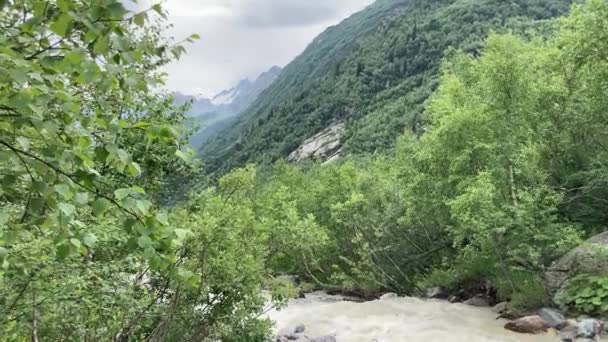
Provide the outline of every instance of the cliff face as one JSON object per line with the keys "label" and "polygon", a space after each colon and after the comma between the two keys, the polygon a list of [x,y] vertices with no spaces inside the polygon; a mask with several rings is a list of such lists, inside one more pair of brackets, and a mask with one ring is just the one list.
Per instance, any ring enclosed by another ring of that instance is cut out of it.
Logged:
{"label": "cliff face", "polygon": [[288,156],[288,160],[294,162],[299,162],[309,159],[321,161],[328,161],[337,159],[341,153],[341,137],[343,136],[345,129],[345,125],[342,123],[337,123],[327,128],[308,139],[297,149]]}

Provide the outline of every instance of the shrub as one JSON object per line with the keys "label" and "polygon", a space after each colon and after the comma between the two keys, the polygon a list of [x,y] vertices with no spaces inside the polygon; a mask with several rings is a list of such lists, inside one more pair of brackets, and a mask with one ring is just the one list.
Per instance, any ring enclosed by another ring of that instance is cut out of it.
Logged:
{"label": "shrub", "polygon": [[560,305],[565,309],[584,314],[595,315],[608,316],[608,277],[583,275],[576,278],[569,283],[564,293],[558,299]]}

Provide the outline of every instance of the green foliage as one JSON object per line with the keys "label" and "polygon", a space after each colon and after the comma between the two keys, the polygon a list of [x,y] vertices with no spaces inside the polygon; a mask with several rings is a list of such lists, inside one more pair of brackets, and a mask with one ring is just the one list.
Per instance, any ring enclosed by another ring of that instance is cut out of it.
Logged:
{"label": "green foliage", "polygon": [[263,232],[249,230],[248,221],[226,220],[241,207],[224,208],[218,193],[206,202],[215,213],[202,212],[192,216],[184,207],[166,212],[161,205],[170,201],[180,180],[197,178],[196,164],[190,161],[192,153],[184,149],[188,136],[182,129],[185,108],[173,106],[171,97],[163,93],[163,65],[184,53],[183,46],[163,39],[165,13],[159,4],[135,14],[127,11],[120,0],[87,1],[63,0],[59,1],[0,1],[0,194],[0,327],[3,341],[47,341],[238,340],[262,340],[269,332],[269,322],[256,319],[267,300],[259,296],[266,277],[267,241]]}
{"label": "green foliage", "polygon": [[[491,284],[501,297],[520,307],[541,306],[547,301],[541,274],[551,262],[601,227],[608,211],[606,129],[608,62],[608,1],[590,0],[562,21],[549,39],[538,35],[528,39],[512,34],[491,34],[484,48],[453,52],[444,64],[437,91],[427,102],[422,136],[403,134],[392,153],[370,157],[353,157],[334,164],[251,166],[230,171],[213,187],[191,193],[188,199],[170,208],[161,204],[174,203],[177,185],[200,175],[192,170],[191,153],[182,148],[189,135],[182,130],[184,108],[176,107],[160,90],[163,79],[158,69],[185,49],[160,39],[164,13],[158,5],[139,13],[128,13],[119,1],[105,0],[90,3],[68,0],[52,2],[21,1],[0,2],[0,98],[0,323],[4,340],[131,341],[262,341],[269,338],[271,323],[259,317],[270,303],[282,306],[297,290],[280,276],[295,273],[306,282],[373,292],[381,290],[410,294],[429,284],[455,288],[469,284]],[[329,112],[351,113],[342,106],[352,100],[380,116],[366,122],[373,125],[399,111],[398,104],[388,104],[393,93],[415,112],[431,88],[409,85],[413,74],[433,83],[433,76],[424,65],[437,63],[420,53],[419,66],[396,88],[382,86],[385,80],[366,66],[384,64],[382,55],[371,61],[350,60],[346,51],[384,50],[373,44],[366,46],[340,40],[345,30],[367,39],[398,30],[394,20],[422,20],[404,31],[416,37],[435,36],[444,25],[428,18],[451,18],[452,11],[469,21],[470,1],[380,2],[330,31],[312,47],[335,46],[345,57],[308,50],[318,61],[309,65],[310,91],[328,92],[315,76],[329,57],[347,64],[337,65],[335,79],[353,72],[367,82],[344,83],[339,104],[331,102],[288,140],[272,145],[275,135],[269,134],[270,158],[256,156],[247,146],[226,163],[240,163],[252,158],[268,162],[291,148],[290,144],[331,120]],[[606,278],[584,277],[572,283],[564,305],[592,314],[606,314]],[[526,10],[496,2],[478,8],[482,12],[501,8],[504,23],[529,24],[528,16],[542,18],[562,12],[559,3],[553,10],[542,1]],[[307,112],[324,97],[300,96],[298,101],[290,101],[288,97],[275,96],[291,111],[295,106]],[[294,65],[280,84],[303,77]],[[387,106],[377,104],[375,95],[387,99]],[[277,118],[294,119],[277,108]],[[424,45],[436,56],[445,51]],[[263,99],[257,104],[262,114],[266,105]],[[353,100],[348,94],[366,95]],[[403,14],[409,8],[417,17]]]}
{"label": "green foliage", "polygon": [[595,276],[581,276],[570,281],[566,290],[560,300],[563,307],[569,310],[573,310],[579,313],[591,315],[599,315],[604,317],[608,315],[608,278]]}
{"label": "green foliage", "polygon": [[342,141],[348,151],[354,153],[387,151],[394,146],[396,138],[405,131],[423,132],[421,114],[424,109],[424,103],[437,87],[441,61],[456,47],[468,53],[479,53],[490,30],[526,32],[530,29],[545,27],[546,20],[566,13],[572,0],[521,0],[513,1],[491,0],[476,1],[420,0],[379,1],[336,26],[329,28],[312,42],[304,52],[285,68],[280,76],[243,115],[237,123],[217,136],[203,151],[209,170],[223,172],[248,162],[267,163],[286,156],[307,139],[333,123],[341,121],[347,124],[346,134]]}
{"label": "green foliage", "polygon": [[[605,125],[600,118],[607,108],[602,92],[605,58],[601,57],[605,46],[596,42],[606,24],[603,16],[598,17],[595,13],[608,13],[608,3],[597,0],[574,8],[572,16],[559,21],[559,27],[550,37],[534,36],[529,39],[513,34],[492,34],[479,53],[453,52],[444,64],[438,90],[428,101],[424,118],[424,134],[420,137],[406,133],[400,139],[393,154],[371,158],[351,158],[339,164],[295,166],[279,163],[261,184],[279,195],[301,217],[314,218],[314,227],[328,237],[321,248],[309,248],[310,252],[297,260],[288,257],[280,263],[299,266],[289,269],[321,284],[368,290],[385,290],[407,293],[434,283],[451,288],[488,282],[497,289],[501,298],[512,300],[516,307],[540,306],[548,301],[542,282],[542,272],[557,258],[581,242],[581,237],[593,234],[604,204],[602,175],[606,170],[596,157],[604,155]],[[599,200],[581,216],[578,209],[587,205],[591,196]],[[597,139],[582,138],[589,129]]]}

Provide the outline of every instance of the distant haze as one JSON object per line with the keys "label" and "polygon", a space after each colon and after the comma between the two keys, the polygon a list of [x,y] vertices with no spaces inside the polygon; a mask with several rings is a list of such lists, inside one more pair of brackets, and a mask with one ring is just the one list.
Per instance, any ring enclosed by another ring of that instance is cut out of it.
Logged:
{"label": "distant haze", "polygon": [[273,65],[284,66],[300,53],[312,39],[327,27],[336,24],[350,15],[370,4],[374,0],[167,0],[163,6],[170,12],[170,20],[174,25],[174,29],[167,34],[181,40],[193,33],[201,34],[202,40],[188,46],[188,55],[166,68],[169,74],[168,87],[172,90],[187,94],[211,96],[234,85],[243,78],[248,77],[254,78]]}

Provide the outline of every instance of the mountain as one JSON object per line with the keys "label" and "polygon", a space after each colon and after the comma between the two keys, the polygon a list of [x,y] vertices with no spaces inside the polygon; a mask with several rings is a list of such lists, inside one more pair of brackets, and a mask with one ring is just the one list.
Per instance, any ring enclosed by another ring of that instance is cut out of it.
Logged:
{"label": "mountain", "polygon": [[239,82],[235,87],[221,92],[211,98],[189,96],[178,93],[174,94],[174,99],[177,104],[183,104],[189,101],[191,102],[191,107],[187,115],[195,119],[195,122],[202,128],[190,138],[190,143],[194,148],[198,149],[212,136],[227,126],[252,103],[256,100],[260,93],[270,86],[274,80],[278,77],[282,70],[279,66],[274,66],[254,80],[244,79]]}
{"label": "mountain", "polygon": [[531,29],[548,30],[553,26],[551,19],[567,13],[573,0],[379,0],[335,26],[330,27],[312,41],[306,49],[286,67],[279,77],[246,111],[243,115],[207,145],[204,155],[207,169],[217,173],[251,162],[263,163],[286,157],[298,149],[303,142],[335,124],[345,123],[345,130],[340,139],[344,153],[374,153],[392,148],[396,137],[407,129],[420,134],[423,130],[422,112],[424,103],[436,88],[442,59],[456,49],[474,53],[480,50],[491,30],[524,32]]}

